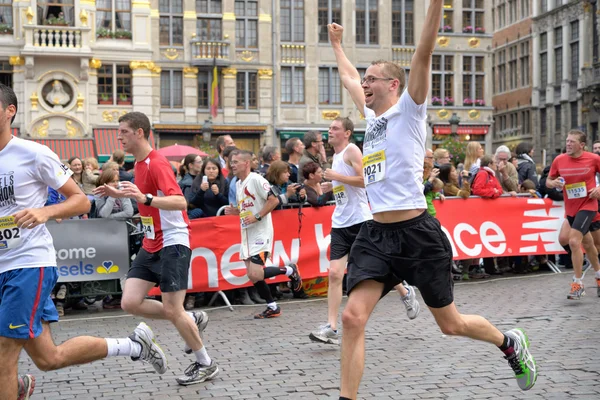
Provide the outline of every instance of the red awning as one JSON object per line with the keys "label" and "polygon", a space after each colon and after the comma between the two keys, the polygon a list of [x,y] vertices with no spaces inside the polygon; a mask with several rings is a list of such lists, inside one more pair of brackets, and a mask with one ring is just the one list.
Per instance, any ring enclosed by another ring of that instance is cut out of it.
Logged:
{"label": "red awning", "polygon": [[[111,155],[117,149],[123,149],[122,145],[117,138],[118,133],[118,129],[114,128],[101,128],[97,129],[94,129],[94,137],[96,146],[96,150],[98,155]],[[151,130],[149,140],[152,148],[155,148],[153,133]]]}
{"label": "red awning", "polygon": [[[460,135],[486,135],[489,131],[489,125],[478,126],[472,125],[464,125],[458,127],[458,132],[456,132]],[[432,132],[436,135],[440,135],[451,134],[451,125],[435,125]]]}
{"label": "red awning", "polygon": [[76,156],[82,159],[90,157],[96,157],[94,146],[94,141],[91,139],[31,139],[36,142],[45,145],[55,152],[61,160],[67,160],[72,157]]}

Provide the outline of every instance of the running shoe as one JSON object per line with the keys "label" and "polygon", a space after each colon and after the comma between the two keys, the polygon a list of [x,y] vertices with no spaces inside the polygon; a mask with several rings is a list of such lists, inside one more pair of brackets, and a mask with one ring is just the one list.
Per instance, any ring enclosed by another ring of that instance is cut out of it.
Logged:
{"label": "running shoe", "polygon": [[164,374],[167,370],[167,360],[165,354],[156,342],[152,331],[148,325],[143,322],[141,322],[135,329],[133,333],[128,337],[133,341],[139,343],[141,346],[141,354],[137,357],[131,357],[133,361],[140,361],[151,364],[159,374]]}
{"label": "running shoe", "polygon": [[267,309],[261,313],[255,315],[253,319],[263,319],[279,317],[281,315],[281,311],[279,306],[277,306],[275,310],[274,310],[269,307],[265,308]]}
{"label": "running shoe", "polygon": [[416,297],[415,288],[409,285],[404,285],[408,292],[407,296],[401,297],[406,309],[407,315],[411,320],[416,318],[419,314],[420,310],[420,305]]}
{"label": "running shoe", "polygon": [[567,299],[575,300],[579,300],[585,293],[584,287],[582,283],[572,282],[571,285],[571,292],[568,294]]}
{"label": "running shoe", "polygon": [[289,277],[291,284],[291,288],[293,292],[298,292],[303,289],[302,288],[302,280],[298,271],[297,265],[296,264],[292,264],[288,267],[292,268],[293,272]]}
{"label": "running shoe", "polygon": [[[195,322],[199,332],[201,338],[203,341],[203,333],[207,326],[209,321],[209,317],[207,313],[204,311],[200,311],[196,312],[193,312]],[[184,350],[186,354],[190,354],[192,353],[192,349],[185,342]]]}
{"label": "running shoe", "polygon": [[28,400],[34,391],[35,385],[35,376],[28,374],[26,374],[18,377],[18,395],[17,400]]}
{"label": "running shoe", "polygon": [[505,332],[505,335],[511,338],[514,342],[513,353],[505,357],[515,374],[520,389],[525,391],[531,389],[535,384],[537,377],[537,370],[535,362],[529,350],[530,343],[528,337],[523,329],[517,328]]}
{"label": "running shoe", "polygon": [[339,331],[335,331],[332,329],[330,324],[326,324],[321,326],[316,330],[309,334],[309,338],[313,341],[325,343],[330,344],[339,344],[340,334],[339,336]]}
{"label": "running shoe", "polygon": [[183,376],[175,380],[180,384],[185,386],[204,382],[212,379],[217,376],[220,371],[219,370],[218,366],[213,359],[208,367],[197,362],[192,363],[185,371]]}

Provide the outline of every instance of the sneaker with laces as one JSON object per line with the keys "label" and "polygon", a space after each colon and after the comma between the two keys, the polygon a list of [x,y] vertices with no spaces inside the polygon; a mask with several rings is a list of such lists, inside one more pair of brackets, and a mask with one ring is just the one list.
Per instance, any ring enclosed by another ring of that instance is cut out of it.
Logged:
{"label": "sneaker with laces", "polygon": [[266,310],[261,313],[255,315],[253,319],[264,319],[278,317],[281,315],[281,311],[279,306],[277,306],[275,310],[274,310],[267,306]]}
{"label": "sneaker with laces", "polygon": [[176,379],[179,384],[185,386],[204,382],[212,379],[218,375],[219,371],[218,365],[213,359],[208,367],[197,362],[192,363],[185,371],[183,376]]}
{"label": "sneaker with laces", "polygon": [[309,334],[309,338],[313,341],[325,343],[330,344],[339,344],[339,337],[340,339],[339,331],[335,331],[332,329],[330,324],[326,324],[321,326],[316,330]]}
{"label": "sneaker with laces", "polygon": [[535,384],[537,377],[537,368],[534,360],[529,350],[530,343],[528,337],[523,329],[517,328],[505,332],[505,335],[514,340],[514,353],[505,357],[515,374],[520,389],[525,391],[531,389]]}
{"label": "sneaker with laces", "polygon": [[140,361],[151,364],[159,374],[164,374],[167,370],[167,360],[165,354],[156,342],[152,331],[148,325],[143,322],[136,327],[134,331],[129,337],[132,341],[139,343],[141,346],[141,354],[137,357],[130,357],[134,361]]}
{"label": "sneaker with laces", "polygon": [[408,294],[401,298],[404,304],[406,309],[407,315],[411,320],[416,318],[419,314],[420,310],[420,305],[416,297],[415,288],[409,285],[405,285],[406,290],[407,288]]}
{"label": "sneaker with laces", "polygon": [[[202,340],[204,340],[203,333],[207,326],[209,321],[209,317],[207,313],[204,311],[199,311],[197,312],[193,312],[195,322],[198,328],[199,333]],[[192,349],[186,343],[184,347],[184,351],[187,355],[192,353]]]}
{"label": "sneaker with laces", "polygon": [[597,296],[600,297],[600,278],[598,277],[594,278],[596,279],[597,287]]}
{"label": "sneaker with laces", "polygon": [[291,284],[291,288],[293,292],[298,292],[303,289],[302,288],[302,280],[300,275],[296,264],[292,264],[288,267],[292,268],[293,272],[289,277]]}
{"label": "sneaker with laces", "polygon": [[35,377],[29,374],[25,374],[18,377],[18,395],[17,400],[28,400],[34,391],[35,385]]}
{"label": "sneaker with laces", "polygon": [[585,293],[584,287],[582,283],[572,282],[571,285],[571,292],[568,294],[567,299],[575,300],[579,300]]}

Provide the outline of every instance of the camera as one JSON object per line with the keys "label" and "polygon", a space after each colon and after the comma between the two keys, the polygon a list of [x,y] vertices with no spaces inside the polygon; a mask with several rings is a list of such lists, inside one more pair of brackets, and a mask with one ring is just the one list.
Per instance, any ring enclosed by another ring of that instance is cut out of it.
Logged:
{"label": "camera", "polygon": [[306,187],[305,186],[304,184],[299,184],[297,188],[296,186],[295,192],[296,190],[296,193],[300,193],[298,192]]}

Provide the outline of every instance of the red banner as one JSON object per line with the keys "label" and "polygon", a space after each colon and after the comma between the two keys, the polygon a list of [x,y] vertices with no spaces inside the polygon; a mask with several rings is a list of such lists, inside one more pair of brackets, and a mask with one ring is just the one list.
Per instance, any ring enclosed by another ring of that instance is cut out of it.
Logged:
{"label": "red banner", "polygon": [[[466,200],[452,199],[435,203],[439,219],[446,234],[451,242],[455,259],[462,259],[511,255],[550,254],[564,251],[557,241],[564,214],[563,204],[548,200],[525,198],[500,198],[492,200],[472,198]],[[239,218],[235,216],[223,216],[192,221],[192,267],[190,271],[190,292],[225,290],[250,285],[243,262],[239,258],[240,235]],[[302,229],[298,237],[299,218],[297,209],[274,211],[273,218],[275,236],[271,260],[272,265],[281,266],[296,262],[303,278],[308,279],[327,275],[329,254],[332,206],[317,208],[302,208]],[[268,282],[285,282],[287,278],[280,276]]]}

